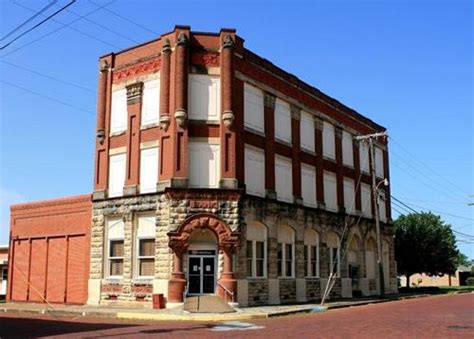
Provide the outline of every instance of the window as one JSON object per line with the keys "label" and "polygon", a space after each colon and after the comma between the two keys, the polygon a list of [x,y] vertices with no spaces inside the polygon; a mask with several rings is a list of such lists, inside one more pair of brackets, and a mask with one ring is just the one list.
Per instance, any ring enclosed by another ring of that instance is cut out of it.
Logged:
{"label": "window", "polygon": [[347,214],[352,214],[355,210],[355,198],[354,200],[355,193],[354,180],[349,178],[344,178],[343,184],[344,186],[344,206]]}
{"label": "window", "polygon": [[301,148],[311,152],[315,152],[315,125],[314,120],[312,115],[304,111],[301,111],[300,127],[301,143]]}
{"label": "window", "polygon": [[137,247],[137,255],[136,276],[141,277],[154,277],[155,251],[156,223],[155,217],[151,216],[140,216],[138,219],[137,231],[136,235]]}
{"label": "window", "polygon": [[374,148],[375,156],[375,171],[376,177],[383,178],[384,178],[384,170],[383,157],[383,153],[382,149],[381,149],[377,147]]}
{"label": "window", "polygon": [[265,226],[259,223],[255,222],[247,223],[247,277],[260,278],[266,277],[266,259],[267,261],[266,252],[267,230]]}
{"label": "window", "polygon": [[8,279],[8,268],[4,267],[2,270],[2,275],[1,279],[4,281],[7,281]]}
{"label": "window", "polygon": [[324,121],[323,124],[323,156],[331,159],[335,159],[335,137],[334,126],[328,122]]}
{"label": "window", "polygon": [[319,277],[319,236],[317,232],[313,230],[309,229],[305,231],[304,246],[304,253],[305,275],[307,277]]}
{"label": "window", "polygon": [[286,102],[276,97],[275,106],[275,117],[274,121],[275,125],[275,139],[291,144],[291,114],[290,105]]}
{"label": "window", "polygon": [[340,277],[340,250],[339,237],[333,232],[329,232],[327,238],[328,256],[329,254],[328,271],[330,275],[332,271],[334,273],[336,277]]}
{"label": "window", "polygon": [[121,277],[123,274],[124,245],[124,222],[120,219],[115,219],[113,220],[109,220],[107,225],[108,247],[108,267],[109,265],[108,276],[111,277]]}
{"label": "window", "polygon": [[143,89],[142,107],[141,116],[141,126],[146,126],[155,125],[159,123],[159,119],[160,87],[160,78],[144,82]]}
{"label": "window", "polygon": [[343,164],[347,166],[352,167],[354,166],[353,161],[353,150],[352,135],[349,133],[343,130],[342,135],[342,140],[343,160]]}
{"label": "window", "polygon": [[329,172],[325,171],[324,174],[324,197],[325,201],[326,209],[332,211],[337,211],[338,207],[337,202],[337,181],[336,174]]}
{"label": "window", "polygon": [[283,225],[278,226],[278,254],[277,252],[278,260],[278,276],[285,278],[293,278],[295,274],[294,255],[294,231],[291,227]]}
{"label": "window", "polygon": [[142,149],[140,155],[140,193],[147,193],[156,191],[156,186],[158,179],[158,171],[159,148],[157,147],[152,148]]}
{"label": "window", "polygon": [[277,200],[293,203],[292,174],[292,163],[291,159],[286,158],[278,156],[275,156],[275,188],[277,195]]}
{"label": "window", "polygon": [[244,85],[244,126],[247,128],[264,133],[264,97],[263,92],[259,89],[246,83]]}
{"label": "window", "polygon": [[193,141],[189,141],[189,186],[192,187],[219,188],[220,172],[220,149],[218,144],[211,144],[207,142]]}
{"label": "window", "polygon": [[365,255],[366,261],[366,277],[370,279],[375,279],[376,277],[376,245],[375,241],[373,237],[369,237],[366,243],[366,251]]}
{"label": "window", "polygon": [[310,165],[302,164],[301,167],[301,183],[302,187],[301,188],[302,192],[303,204],[306,206],[315,207],[317,206],[316,189],[316,171],[315,167]]}
{"label": "window", "polygon": [[127,101],[126,90],[125,88],[118,90],[112,92],[111,105],[111,115],[110,132],[111,134],[123,132],[127,129],[127,118],[128,114],[127,107]]}
{"label": "window", "polygon": [[245,145],[245,180],[246,190],[247,194],[263,197],[265,196],[265,160],[264,151],[247,145]]}
{"label": "window", "polygon": [[369,163],[370,165],[369,158],[369,149],[368,145],[366,141],[361,141],[359,144],[359,152],[360,164],[360,168],[362,172],[369,173]]}
{"label": "window", "polygon": [[126,158],[126,154],[118,154],[110,156],[109,173],[109,182],[108,197],[117,197],[123,195],[123,189],[125,182]]}
{"label": "window", "polygon": [[220,101],[221,97],[220,88],[220,77],[212,76],[201,74],[190,74],[189,77],[189,119],[202,120],[209,120],[218,121],[221,107]]}
{"label": "window", "polygon": [[371,204],[371,189],[369,185],[367,184],[362,183],[361,186],[361,196],[362,212],[365,217],[371,217],[372,215],[371,209],[372,205]]}

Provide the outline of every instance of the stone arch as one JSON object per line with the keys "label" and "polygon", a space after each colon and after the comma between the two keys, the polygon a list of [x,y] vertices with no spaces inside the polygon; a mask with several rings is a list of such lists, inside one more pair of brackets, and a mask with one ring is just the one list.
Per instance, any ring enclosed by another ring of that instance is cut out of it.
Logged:
{"label": "stone arch", "polygon": [[186,249],[187,249],[191,235],[195,230],[206,229],[210,230],[215,236],[218,242],[219,249],[226,250],[231,248],[234,249],[239,246],[239,233],[231,230],[222,219],[212,214],[206,213],[199,213],[201,214],[196,214],[188,218],[180,225],[176,231],[168,233],[169,239],[169,246],[176,252],[181,252]]}

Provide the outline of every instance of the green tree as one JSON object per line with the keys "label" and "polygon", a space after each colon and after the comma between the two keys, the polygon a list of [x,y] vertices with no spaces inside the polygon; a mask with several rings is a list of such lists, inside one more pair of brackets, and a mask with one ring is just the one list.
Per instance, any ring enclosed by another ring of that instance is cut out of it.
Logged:
{"label": "green tree", "polygon": [[415,273],[423,273],[431,275],[454,274],[458,265],[460,253],[456,247],[455,238],[450,225],[443,222],[440,217],[430,212],[422,212],[405,215],[401,215],[394,223],[395,243],[395,255],[399,274],[404,274],[407,278],[407,287],[409,287],[409,277]]}
{"label": "green tree", "polygon": [[457,264],[457,266],[461,265],[465,266],[469,266],[470,265],[470,261],[466,255],[462,253],[459,253]]}

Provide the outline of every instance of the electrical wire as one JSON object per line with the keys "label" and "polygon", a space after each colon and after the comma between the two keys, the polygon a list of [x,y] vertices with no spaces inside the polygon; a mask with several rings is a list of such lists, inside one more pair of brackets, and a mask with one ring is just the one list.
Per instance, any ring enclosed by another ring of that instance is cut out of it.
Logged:
{"label": "electrical wire", "polygon": [[0,41],[2,41],[4,40],[13,34],[20,29],[33,20],[56,3],[57,3],[58,0],[52,0],[51,2],[44,7],[38,11],[32,16],[22,23],[16,27],[11,31],[1,38]]}
{"label": "electrical wire", "polygon": [[2,50],[9,46],[13,43],[21,38],[30,32],[39,27],[43,24],[50,20],[55,16],[63,11],[68,7],[72,5],[77,1],[75,0],[70,0],[72,1],[59,9],[55,12],[48,16],[37,24],[32,27],[21,34],[6,44],[0,47],[0,50]]}
{"label": "electrical wire", "polygon": [[0,62],[15,68],[35,74],[51,80],[53,80],[63,84],[69,85],[88,92],[95,93],[95,91],[91,88],[80,85],[61,79],[55,77],[26,67],[6,61],[7,60],[0,60]]}

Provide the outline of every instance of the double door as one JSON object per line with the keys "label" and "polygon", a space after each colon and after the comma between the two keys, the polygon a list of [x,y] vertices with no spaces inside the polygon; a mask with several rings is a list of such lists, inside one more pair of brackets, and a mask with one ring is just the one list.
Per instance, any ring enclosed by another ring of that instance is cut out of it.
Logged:
{"label": "double door", "polygon": [[188,293],[191,295],[214,294],[215,290],[216,279],[215,270],[215,255],[189,255],[189,261],[188,270],[189,288]]}

